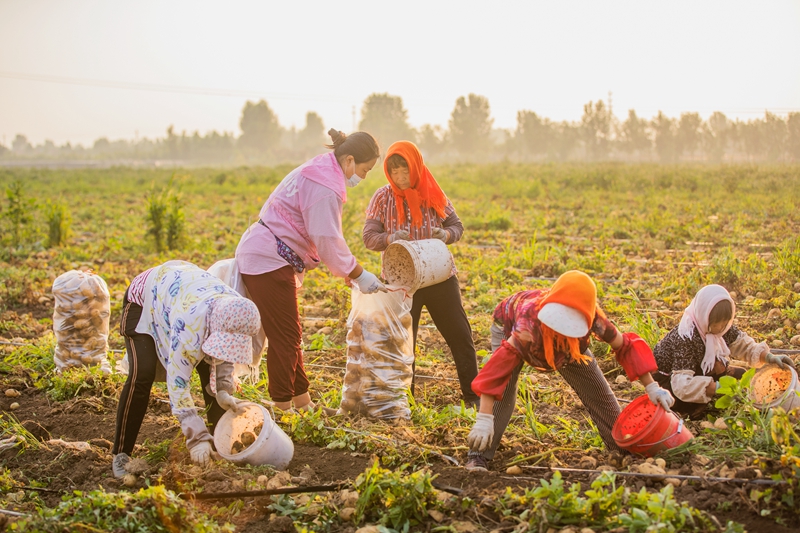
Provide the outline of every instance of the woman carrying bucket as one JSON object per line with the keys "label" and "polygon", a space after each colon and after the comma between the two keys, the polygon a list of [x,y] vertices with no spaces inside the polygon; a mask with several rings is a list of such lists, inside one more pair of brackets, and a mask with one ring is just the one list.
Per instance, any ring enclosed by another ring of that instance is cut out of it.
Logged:
{"label": "woman carrying bucket", "polygon": [[[427,239],[439,239],[448,245],[457,242],[463,234],[463,226],[453,206],[426,166],[416,145],[408,141],[399,141],[389,146],[384,163],[384,170],[389,184],[375,191],[368,207],[362,236],[365,245],[369,250],[384,251],[392,243],[399,240],[412,241]],[[470,325],[462,304],[454,262],[449,277],[439,283],[416,290],[413,295],[411,314],[415,344],[422,307],[426,307],[435,325],[447,343],[454,359],[464,401],[469,407],[477,406],[479,399],[470,386],[477,373],[477,358]]]}
{"label": "woman carrying bucket", "polygon": [[620,450],[612,436],[612,428],[620,412],[616,399],[588,347],[591,334],[610,345],[618,361],[631,380],[638,379],[644,386],[650,401],[668,410],[674,401],[669,392],[659,387],[650,374],[657,369],[650,347],[635,333],[621,334],[596,303],[596,285],[587,274],[577,271],[569,271],[560,276],[551,288],[519,292],[505,299],[496,307],[491,328],[493,354],[471,385],[475,393],[480,395],[480,407],[476,422],[468,438],[470,449],[466,469],[472,471],[487,470],[488,461],[492,459],[514,410],[520,371],[526,363],[543,372],[558,371],[578,395],[591,417],[608,449]]}
{"label": "woman carrying bucket", "polygon": [[731,359],[743,361],[747,366],[758,367],[764,364],[775,364],[783,368],[795,365],[789,356],[771,354],[766,342],[757,343],[748,335],[733,325],[736,306],[728,291],[722,286],[714,284],[702,287],[685,311],[678,326],[669,332],[653,349],[658,369],[654,376],[657,382],[672,393],[677,399],[674,411],[692,417],[701,416],[720,386],[719,378],[727,374],[740,379],[746,368],[730,365]]}
{"label": "woman carrying bucket", "polygon": [[206,405],[209,409],[207,417],[213,428],[226,409],[238,410],[238,401],[230,395],[235,389],[233,374],[234,363],[251,364],[253,354],[253,337],[259,332],[260,320],[256,306],[207,272],[190,263],[182,261],[170,261],[139,274],[124,294],[120,331],[125,340],[130,370],[119,400],[113,449],[112,471],[115,477],[123,477],[147,409],[152,386],[159,368],[165,369],[167,389],[173,414],[178,418],[192,461],[203,465],[211,458],[211,434],[195,408],[190,389],[192,371],[197,368]]}
{"label": "woman carrying bucket", "polygon": [[342,233],[342,207],[347,198],[346,188],[356,186],[374,166],[380,154],[376,141],[368,133],[359,132],[349,135],[330,129],[333,152],[317,156],[290,172],[273,191],[260,211],[258,220],[245,231],[236,250],[236,262],[246,289],[259,311],[268,342],[267,358],[268,388],[271,398],[279,409],[311,409],[315,407],[310,397],[303,361],[302,334],[297,303],[297,289],[301,286],[305,272],[324,262],[333,275],[352,279],[364,294],[386,289],[375,275],[362,268],[348,248]]}

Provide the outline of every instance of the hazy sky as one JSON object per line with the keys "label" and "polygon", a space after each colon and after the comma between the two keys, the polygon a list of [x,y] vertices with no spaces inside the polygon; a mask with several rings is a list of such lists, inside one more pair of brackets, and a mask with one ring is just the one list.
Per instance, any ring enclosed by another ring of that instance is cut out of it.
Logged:
{"label": "hazy sky", "polygon": [[674,117],[685,111],[699,111],[704,118],[717,109],[734,118],[755,118],[768,109],[781,114],[800,110],[800,0],[788,1],[529,1],[405,0],[400,2],[328,0],[272,1],[176,1],[0,0],[0,139],[7,147],[18,132],[39,144],[45,139],[91,144],[97,137],[123,138],[163,136],[170,123],[179,131],[239,131],[238,123],[245,100],[265,98],[284,126],[303,126],[307,110],[318,111],[327,126],[350,131],[353,112],[371,92],[385,92],[402,97],[413,127],[428,123],[446,125],[457,97],[473,92],[488,97],[496,127],[514,128],[517,110],[528,109],[555,120],[578,120],[587,101],[607,98],[612,90],[614,114],[623,118],[631,107],[647,118],[661,110]]}

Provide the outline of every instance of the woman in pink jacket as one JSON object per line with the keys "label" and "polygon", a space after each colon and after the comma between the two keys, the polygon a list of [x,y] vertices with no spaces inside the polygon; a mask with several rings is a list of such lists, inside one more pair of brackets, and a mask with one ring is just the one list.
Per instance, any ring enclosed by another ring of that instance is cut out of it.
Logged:
{"label": "woman in pink jacket", "polygon": [[362,268],[348,248],[342,233],[342,208],[347,196],[346,187],[355,187],[375,165],[380,155],[377,143],[369,133],[359,132],[347,136],[341,132],[331,129],[329,133],[334,144],[326,146],[334,151],[313,158],[288,174],[274,190],[260,211],[259,219],[244,232],[236,251],[236,261],[244,283],[261,316],[262,324],[268,340],[267,362],[269,394],[279,409],[310,409],[314,407],[308,391],[309,383],[304,370],[302,347],[302,336],[297,303],[297,288],[301,286],[305,272],[324,262],[334,276],[351,278],[365,294],[386,289],[376,276]]}

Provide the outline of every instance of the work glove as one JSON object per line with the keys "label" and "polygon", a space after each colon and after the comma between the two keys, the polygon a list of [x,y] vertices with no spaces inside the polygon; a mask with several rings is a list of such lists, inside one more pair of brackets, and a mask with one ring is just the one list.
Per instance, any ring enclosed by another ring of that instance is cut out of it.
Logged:
{"label": "work glove", "polygon": [[444,229],[439,227],[437,227],[432,230],[431,234],[432,238],[438,239],[446,243],[447,241],[448,236],[448,232]]}
{"label": "work glove", "polygon": [[471,450],[476,451],[482,451],[489,447],[493,439],[494,433],[494,417],[492,414],[478,413],[475,423],[468,437],[468,442]]}
{"label": "work glove", "polygon": [[229,394],[227,391],[222,390],[217,392],[216,399],[217,403],[225,410],[231,410],[235,413],[239,413],[242,407],[241,402]]}
{"label": "work glove", "polygon": [[669,412],[671,407],[676,402],[670,392],[660,387],[656,381],[646,385],[645,389],[651,402],[656,405],[660,405],[664,409]]}
{"label": "work glove", "polygon": [[781,369],[786,370],[790,367],[794,367],[795,365],[792,359],[788,355],[782,354],[777,354],[767,353],[765,360],[766,364],[771,364],[778,365]]}
{"label": "work glove", "polygon": [[201,441],[189,449],[190,456],[193,463],[203,466],[209,463],[212,453],[212,447],[210,441]]}
{"label": "work glove", "polygon": [[357,284],[360,291],[365,294],[370,294],[378,291],[387,292],[385,285],[373,274],[364,269],[359,277],[352,279]]}
{"label": "work glove", "polygon": [[387,244],[391,244],[393,242],[400,240],[412,240],[409,232],[405,230],[398,230],[389,236]]}

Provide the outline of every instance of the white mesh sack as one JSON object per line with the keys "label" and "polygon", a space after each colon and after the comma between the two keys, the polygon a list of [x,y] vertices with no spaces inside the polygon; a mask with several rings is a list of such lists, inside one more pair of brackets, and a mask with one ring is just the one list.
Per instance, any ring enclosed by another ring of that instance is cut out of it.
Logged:
{"label": "white mesh sack", "polygon": [[99,364],[104,372],[111,373],[111,368],[107,358],[110,309],[110,295],[105,281],[99,276],[90,272],[72,270],[61,275],[54,281],[52,290],[55,301],[55,308],[53,318],[53,327],[57,342],[54,358],[58,371],[77,366],[89,366]]}

